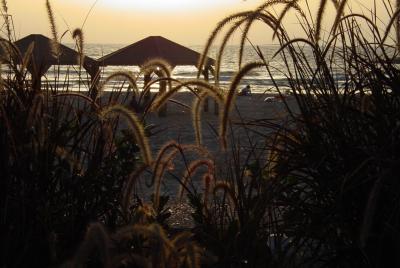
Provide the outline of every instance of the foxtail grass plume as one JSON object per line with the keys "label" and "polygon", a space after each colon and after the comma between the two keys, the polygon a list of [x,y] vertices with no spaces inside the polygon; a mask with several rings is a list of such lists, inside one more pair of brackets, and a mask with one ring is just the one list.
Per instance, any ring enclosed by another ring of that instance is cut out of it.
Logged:
{"label": "foxtail grass plume", "polygon": [[194,99],[192,106],[192,121],[195,133],[196,142],[197,146],[202,144],[201,120],[201,110],[203,102],[205,101],[207,97],[211,97],[218,103],[219,113],[220,114],[222,114],[224,102],[224,97],[221,92],[222,91],[217,88],[215,88],[211,90],[202,90],[202,91],[198,97]]}
{"label": "foxtail grass plume", "polygon": [[[151,86],[157,83],[163,82],[167,82],[167,83],[172,85],[172,81],[180,85],[181,81],[170,77],[162,77],[160,78],[159,78],[152,80],[146,84],[140,94],[141,98],[150,92],[151,88]],[[196,91],[192,88],[188,86],[187,89],[188,89],[192,92]],[[167,92],[171,91],[171,88],[167,91]],[[151,107],[150,108],[151,110]]]}
{"label": "foxtail grass plume", "polygon": [[205,173],[211,178],[215,177],[214,176],[214,172],[215,166],[214,162],[208,159],[199,159],[201,160],[196,160],[191,162],[187,168],[182,178],[180,188],[178,194],[179,198],[182,199],[183,197],[184,192],[186,188],[190,178],[195,174],[196,170],[201,167],[204,166],[207,168],[207,172]]}
{"label": "foxtail grass plume", "polygon": [[225,100],[225,105],[224,105],[220,123],[220,135],[221,145],[223,149],[226,149],[227,144],[226,141],[226,133],[228,122],[230,112],[234,105],[236,98],[236,91],[239,84],[243,77],[249,72],[254,69],[259,68],[266,65],[262,62],[251,62],[244,65],[242,69],[236,74],[231,83]]}
{"label": "foxtail grass plume", "polygon": [[[281,0],[271,0],[265,2],[256,9],[256,11],[249,11],[239,12],[226,17],[220,21],[209,36],[200,58],[197,67],[198,69],[197,78],[199,78],[202,72],[210,49],[219,34],[228,23],[234,22],[238,20],[242,20],[242,22],[246,21],[250,17],[256,13],[259,13],[269,7],[275,4],[280,3],[284,3],[287,1]],[[237,23],[237,27],[239,27],[241,23]]]}
{"label": "foxtail grass plume", "polygon": [[145,165],[142,165],[129,175],[129,178],[124,190],[122,200],[122,207],[125,217],[127,218],[130,203],[135,184],[140,176],[145,170],[148,166],[144,164]]}
{"label": "foxtail grass plume", "polygon": [[190,144],[188,145],[182,145],[173,140],[172,140],[167,143],[160,149],[154,162],[153,171],[153,175],[151,184],[147,186],[154,186],[154,206],[157,208],[159,204],[159,200],[161,185],[161,183],[164,173],[168,166],[171,166],[173,161],[178,153],[184,154],[186,152],[196,152],[199,156],[207,158],[211,157],[208,151],[203,147]]}
{"label": "foxtail grass plume", "polygon": [[5,14],[8,14],[8,8],[7,1],[6,0],[2,0],[2,8]]}
{"label": "foxtail grass plume", "polygon": [[88,96],[84,94],[76,92],[68,92],[64,93],[59,93],[53,96],[54,98],[63,97],[77,97],[93,106],[96,109],[94,110],[99,110],[100,108],[98,104],[92,99]]}
{"label": "foxtail grass plume", "polygon": [[8,12],[8,7],[7,2],[6,0],[2,0],[2,13],[4,20],[4,25],[6,26],[7,36],[9,41],[13,40],[12,39],[12,34],[10,24]]}
{"label": "foxtail grass plume", "polygon": [[238,200],[236,196],[235,191],[231,185],[231,184],[225,181],[218,181],[213,188],[212,192],[215,197],[217,195],[219,191],[223,191],[229,198],[229,199],[236,209],[238,206]]}
{"label": "foxtail grass plume", "polygon": [[110,254],[109,250],[110,246],[110,239],[104,227],[99,223],[94,223],[89,225],[86,233],[85,238],[73,260],[73,267],[85,267],[87,262],[89,258],[95,256],[100,258],[104,266],[105,267],[109,267],[110,263]]}
{"label": "foxtail grass plume", "polygon": [[192,88],[195,87],[199,87],[211,93],[209,94],[212,95],[218,95],[220,96],[215,98],[219,98],[222,96],[219,92],[218,88],[205,81],[197,79],[194,80],[190,80],[185,82],[181,82],[176,86],[172,88],[168,91],[161,95],[156,98],[150,107],[151,111],[156,111],[162,107],[171,97],[181,89],[183,88],[187,88],[188,89],[195,94],[197,94],[197,92]]}
{"label": "foxtail grass plume", "polygon": [[153,171],[153,175],[152,180],[150,186],[154,184],[154,206],[158,209],[161,185],[161,181],[166,168],[171,164],[178,152],[183,152],[182,146],[173,140],[172,140],[167,143],[160,149],[154,162]]}
{"label": "foxtail grass plume", "polygon": [[197,67],[198,69],[197,78],[199,78],[203,71],[203,68],[206,62],[207,56],[211,47],[213,44],[218,35],[227,24],[240,18],[244,18],[248,16],[248,15],[252,13],[251,11],[247,11],[245,12],[240,12],[229,16],[225,18],[217,24],[213,31],[210,35],[207,41],[200,58]]}
{"label": "foxtail grass plume", "polygon": [[135,141],[138,145],[141,151],[144,163],[149,166],[151,165],[153,161],[149,143],[144,131],[142,124],[135,114],[133,112],[121,105],[113,105],[115,106],[106,107],[101,113],[101,118],[105,118],[111,115],[122,115],[126,119],[129,124],[128,125],[132,130],[135,137]]}
{"label": "foxtail grass plume", "polygon": [[227,44],[230,39],[237,29],[245,22],[249,20],[249,18],[248,17],[244,17],[238,21],[232,26],[230,28],[224,36],[221,43],[219,47],[219,50],[217,56],[215,70],[215,82],[217,86],[219,82],[219,76],[222,60],[223,54]]}
{"label": "foxtail grass plume", "polygon": [[[161,58],[154,58],[144,63],[141,67],[139,75],[149,73],[155,73],[160,77],[166,77],[170,78],[171,76],[172,69],[169,63],[165,60]],[[168,81],[168,87],[171,88],[171,83],[172,82]]]}
{"label": "foxtail grass plume", "polygon": [[57,57],[60,55],[60,46],[58,40],[58,35],[55,20],[53,11],[49,0],[46,0],[46,6],[48,17],[50,24],[52,35],[52,41],[51,46],[53,54]]}
{"label": "foxtail grass plume", "polygon": [[327,2],[327,0],[321,0],[320,3],[318,10],[316,21],[315,32],[315,37],[314,35],[315,42],[318,42],[320,40],[321,28],[323,17],[325,10]]}
{"label": "foxtail grass plume", "polygon": [[171,75],[171,67],[169,63],[167,61],[162,58],[154,58],[150,60],[149,60],[146,62],[141,66],[141,70],[142,72],[153,71],[158,71],[162,72],[164,76],[170,77]]}
{"label": "foxtail grass plume", "polygon": [[[207,95],[213,98],[220,104],[219,107],[221,107],[224,101],[224,97],[221,90],[217,87],[207,82],[202,80],[197,79],[184,82],[179,82],[179,84],[163,94],[157,97],[154,101],[150,107],[151,111],[156,111],[160,109],[172,96],[182,88],[187,88],[197,95],[192,106],[192,117],[195,131],[196,135],[196,141],[199,146],[201,143],[201,129],[200,125],[201,103]],[[201,93],[199,94],[192,87],[197,87]]]}
{"label": "foxtail grass plume", "polygon": [[79,28],[77,28],[73,31],[72,36],[73,38],[76,42],[79,55],[78,56],[78,62],[80,66],[83,66],[84,64],[84,40],[83,31]]}
{"label": "foxtail grass plume", "polygon": [[109,75],[98,88],[97,96],[94,98],[95,100],[99,98],[102,94],[107,83],[117,78],[121,77],[127,80],[129,84],[132,88],[133,89],[135,94],[139,94],[139,91],[136,82],[136,78],[133,77],[129,72],[125,71],[118,71]]}
{"label": "foxtail grass plume", "polygon": [[[278,19],[277,20],[276,26],[274,30],[273,36],[273,40],[275,38],[279,28],[278,26],[281,25],[283,20],[285,16],[292,8],[296,8],[297,10],[301,10],[298,6],[298,4],[297,4],[299,0],[293,0],[286,4],[286,5],[282,11]],[[301,11],[300,13],[302,13]]]}
{"label": "foxtail grass plume", "polygon": [[[195,134],[196,144],[201,146],[202,142],[201,121],[201,113],[202,105],[207,96],[207,92],[202,92],[198,97],[194,99],[192,106],[192,121]],[[218,106],[221,107],[221,106],[222,105]]]}

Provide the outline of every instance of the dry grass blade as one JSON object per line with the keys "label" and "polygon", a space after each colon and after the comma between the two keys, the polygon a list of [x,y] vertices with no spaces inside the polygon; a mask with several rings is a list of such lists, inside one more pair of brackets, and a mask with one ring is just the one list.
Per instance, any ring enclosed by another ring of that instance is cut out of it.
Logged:
{"label": "dry grass blade", "polygon": [[223,107],[224,103],[224,98],[219,92],[219,94],[214,91],[211,91],[203,90],[198,97],[194,99],[192,106],[192,121],[195,133],[196,142],[197,146],[202,144],[201,122],[201,117],[202,105],[206,98],[210,96],[216,100],[218,104],[219,110],[219,114],[223,113],[222,112]]}
{"label": "dry grass blade", "polygon": [[251,11],[248,11],[244,12],[240,12],[229,16],[220,21],[214,29],[212,33],[210,35],[207,41],[200,58],[197,67],[198,69],[197,78],[199,78],[203,71],[203,68],[206,62],[207,57],[210,49],[215,40],[222,29],[230,22],[240,18],[246,18],[249,14],[254,13]]}

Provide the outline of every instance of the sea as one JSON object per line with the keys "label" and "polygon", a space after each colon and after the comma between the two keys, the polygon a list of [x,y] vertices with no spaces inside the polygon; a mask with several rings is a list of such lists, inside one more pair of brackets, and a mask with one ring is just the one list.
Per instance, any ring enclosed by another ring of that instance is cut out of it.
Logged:
{"label": "sea", "polygon": [[[77,66],[52,66],[42,81],[48,81],[50,85],[55,85],[75,91],[83,91],[88,89],[88,75]],[[228,88],[232,79],[239,69],[239,46],[231,45],[226,47],[223,56],[220,73],[219,85],[223,88]],[[241,82],[238,88],[250,85],[252,93],[271,93],[276,92],[270,75],[265,68],[261,68],[253,70],[246,75]],[[261,45],[260,48],[264,56],[269,63],[271,74],[278,85],[283,88],[287,85],[287,80],[285,74],[282,70],[286,70],[280,57],[273,57],[280,47],[277,45]],[[84,51],[87,56],[98,59],[106,55],[126,46],[126,44],[86,44]],[[176,66],[173,70],[172,77],[179,80],[184,81],[196,78],[197,70],[196,66]],[[135,66],[107,66],[101,68],[101,75],[102,79],[117,71],[130,71],[134,74],[139,72],[139,67]],[[256,61],[260,61],[260,58],[253,47],[246,45],[243,55],[243,63]],[[219,47],[215,46],[210,49],[209,57],[216,58]],[[200,53],[203,51],[203,46],[198,45],[188,47]],[[109,90],[117,84],[121,84],[121,81],[114,81],[104,90]],[[143,77],[139,77],[137,83],[140,89],[143,87]],[[158,87],[154,87],[151,91],[157,91]],[[65,45],[75,48],[70,43]],[[310,50],[310,59],[312,55]]]}

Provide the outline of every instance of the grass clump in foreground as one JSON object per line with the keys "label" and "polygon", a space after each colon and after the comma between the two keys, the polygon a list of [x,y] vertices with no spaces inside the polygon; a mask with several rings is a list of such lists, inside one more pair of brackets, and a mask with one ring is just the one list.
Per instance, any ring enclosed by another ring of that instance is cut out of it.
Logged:
{"label": "grass clump in foreground", "polygon": [[[267,141],[260,147],[256,141],[250,141],[249,151],[243,152],[239,141],[227,138],[230,111],[234,105],[236,88],[242,78],[254,68],[263,68],[271,75],[271,66],[261,50],[254,46],[260,61],[240,64],[238,72],[227,91],[199,80],[180,83],[170,78],[167,65],[158,59],[149,63],[146,68],[163,67],[162,77],[152,83],[166,81],[170,90],[165,95],[156,97],[143,111],[156,110],[182,87],[188,87],[197,97],[193,109],[196,145],[182,145],[171,141],[153,158],[145,136],[151,134],[140,124],[144,120],[124,103],[99,103],[98,97],[104,84],[98,88],[89,85],[89,93],[71,93],[59,88],[34,89],[25,75],[30,55],[20,55],[10,43],[3,42],[3,48],[9,57],[2,57],[12,73],[2,81],[0,112],[1,228],[1,264],[5,267],[66,265],[96,267],[312,267],[378,267],[391,264],[400,265],[398,256],[400,215],[398,211],[399,189],[400,116],[399,71],[393,61],[399,55],[397,33],[390,44],[393,25],[398,25],[398,5],[386,0],[380,1],[392,19],[385,25],[378,25],[379,20],[373,12],[368,16],[347,11],[347,1],[333,1],[338,12],[334,23],[325,36],[321,37],[323,15],[329,1],[321,1],[316,15],[299,7],[300,1],[267,1],[257,9],[234,14],[221,21],[210,36],[199,64],[199,76],[209,49],[223,29],[227,28],[217,58],[216,79],[226,43],[238,28],[242,29],[240,57],[250,28],[255,21],[265,22],[281,45],[274,56],[282,59],[287,85],[274,88],[279,94],[288,87],[297,104],[296,111],[286,102],[287,117],[279,121],[267,119],[244,123],[245,130],[250,132],[255,124],[259,135]],[[173,161],[185,161],[187,171],[174,176],[181,184],[180,196],[186,195],[193,212],[194,228],[173,234],[167,223],[166,197],[161,196],[160,185]],[[218,166],[219,161],[201,145],[199,106],[205,96],[213,96],[221,105],[220,138],[222,148],[227,150],[224,168]],[[295,12],[304,31],[305,38],[290,38],[282,23],[287,12]],[[151,185],[154,195],[149,202],[135,190],[146,170],[152,173]],[[191,180],[196,172],[201,175],[204,190],[193,188]],[[137,79],[126,74],[113,74],[126,77],[133,90]],[[280,4],[284,9],[277,17],[269,11]],[[195,161],[187,163],[186,154],[195,152],[198,156]],[[51,23],[55,41],[58,37],[55,25]],[[140,100],[141,96],[134,89],[135,94],[127,95]],[[120,116],[127,119],[125,125],[120,122]],[[336,75],[339,69],[343,75],[339,80]],[[112,96],[121,94],[122,86]],[[51,8],[47,2],[51,21]]]}

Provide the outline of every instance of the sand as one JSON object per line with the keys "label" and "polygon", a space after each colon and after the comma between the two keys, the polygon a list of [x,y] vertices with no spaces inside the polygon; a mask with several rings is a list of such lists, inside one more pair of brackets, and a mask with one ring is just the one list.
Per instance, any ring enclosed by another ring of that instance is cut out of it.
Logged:
{"label": "sand", "polygon": [[[193,128],[191,110],[170,101],[167,105],[167,116],[161,117],[155,113],[149,114],[146,118],[146,123],[155,125],[155,130],[162,130],[161,132],[151,137],[150,140],[153,151],[157,151],[162,145],[172,139],[182,144],[195,143],[195,137]],[[285,115],[283,102],[276,99],[265,103],[264,99],[272,96],[269,94],[253,94],[250,96],[238,96],[236,99],[236,104],[231,113],[231,122],[235,125],[245,122],[270,118],[281,118]],[[212,151],[218,150],[219,144],[215,133],[219,127],[219,116],[214,114],[214,100],[209,99],[209,112],[203,111],[201,116],[202,122],[203,145]],[[189,92],[182,92],[174,95],[173,99],[190,107],[193,100],[193,94]],[[290,104],[294,101],[292,97],[286,98]]]}

